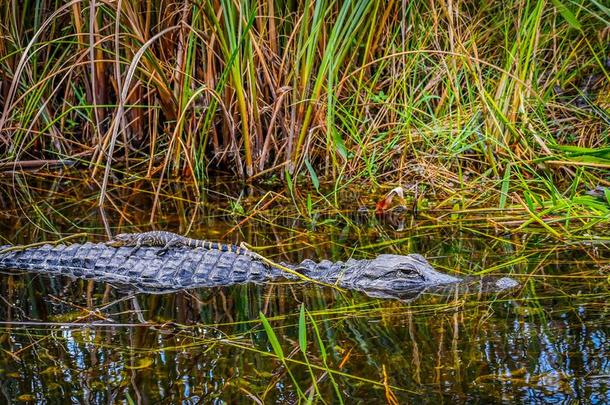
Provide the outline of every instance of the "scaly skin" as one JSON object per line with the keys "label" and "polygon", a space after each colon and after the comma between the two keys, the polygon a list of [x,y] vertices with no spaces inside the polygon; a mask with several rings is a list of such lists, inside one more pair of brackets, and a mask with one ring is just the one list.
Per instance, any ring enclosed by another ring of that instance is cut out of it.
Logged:
{"label": "scaly skin", "polygon": [[[0,246],[0,269],[14,269],[63,275],[129,285],[141,291],[150,292],[172,291],[190,288],[226,286],[242,283],[265,283],[280,279],[297,280],[296,276],[289,274],[250,255],[200,248],[169,247],[163,256],[159,255],[160,247],[143,246],[135,252],[131,246],[115,247],[104,244],[85,243],[68,245],[46,246],[1,252],[9,246]],[[297,265],[283,265],[314,280],[348,289],[361,291],[371,296],[389,298],[411,298],[424,291],[441,290],[449,286],[459,286],[471,281],[438,272],[432,268],[420,254],[404,255],[381,255],[371,260],[349,260],[345,262],[322,261],[317,263],[308,259]],[[516,287],[518,283],[512,279],[505,277],[500,279],[488,278],[477,278],[479,291],[500,291]]]}
{"label": "scaly skin", "polygon": [[225,252],[231,252],[239,254],[246,254],[250,253],[248,250],[231,244],[225,244],[189,238],[171,232],[163,231],[152,231],[141,233],[124,233],[116,235],[112,241],[108,242],[109,245],[117,247],[124,246],[133,246],[136,251],[142,246],[162,247],[158,254],[163,254],[171,247],[186,247],[195,248],[200,247],[209,250],[217,250]]}

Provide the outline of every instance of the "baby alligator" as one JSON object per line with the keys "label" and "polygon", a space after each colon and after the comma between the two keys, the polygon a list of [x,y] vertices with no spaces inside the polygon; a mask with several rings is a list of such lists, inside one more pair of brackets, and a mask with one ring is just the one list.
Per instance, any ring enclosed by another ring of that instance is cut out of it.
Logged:
{"label": "baby alligator", "polygon": [[135,253],[141,246],[162,247],[157,254],[162,255],[171,247],[183,247],[196,248],[200,247],[207,250],[218,250],[222,252],[232,252],[238,254],[247,254],[251,252],[244,248],[231,244],[226,244],[189,238],[171,232],[161,231],[152,231],[141,233],[124,233],[116,235],[112,241],[108,242],[108,245],[117,247],[126,246],[133,246]]}

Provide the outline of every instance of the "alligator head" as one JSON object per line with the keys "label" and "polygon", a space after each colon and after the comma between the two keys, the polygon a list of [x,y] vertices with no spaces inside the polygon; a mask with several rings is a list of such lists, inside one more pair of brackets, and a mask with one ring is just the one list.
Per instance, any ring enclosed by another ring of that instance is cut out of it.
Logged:
{"label": "alligator head", "polygon": [[121,233],[114,236],[115,237],[111,240],[106,242],[107,247],[108,246],[117,247],[129,245],[134,243],[134,234],[125,233]]}
{"label": "alligator head", "polygon": [[352,266],[347,262],[350,272],[344,272],[345,278],[339,278],[339,285],[365,292],[367,295],[380,298],[396,298],[408,301],[425,292],[431,292],[446,293],[450,289],[458,288],[462,292],[492,293],[513,289],[520,285],[517,281],[509,277],[501,277],[485,276],[481,277],[471,276],[461,278],[439,272],[432,267],[423,256],[418,254],[402,255],[383,254],[372,260],[368,261],[354,261]]}
{"label": "alligator head", "polygon": [[346,263],[349,269],[339,279],[339,285],[360,290],[369,293],[373,291],[376,297],[390,296],[394,297],[415,292],[419,293],[424,289],[434,286],[450,284],[460,282],[460,278],[438,272],[430,265],[424,257],[418,254],[403,255],[383,254],[372,260],[368,261],[354,261],[352,266],[350,262]]}

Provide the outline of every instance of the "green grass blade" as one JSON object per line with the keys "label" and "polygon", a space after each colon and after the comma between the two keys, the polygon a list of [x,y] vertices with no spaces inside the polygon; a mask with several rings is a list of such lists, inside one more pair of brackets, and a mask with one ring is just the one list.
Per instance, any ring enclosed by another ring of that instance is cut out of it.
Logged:
{"label": "green grass blade", "polygon": [[304,304],[301,304],[299,319],[299,343],[300,349],[305,355],[307,351],[307,333],[305,313],[305,309]]}
{"label": "green grass blade", "polygon": [[276,334],[273,330],[269,322],[262,312],[260,311],[259,316],[267,335],[270,343],[275,353],[282,362],[285,362],[285,356]]}

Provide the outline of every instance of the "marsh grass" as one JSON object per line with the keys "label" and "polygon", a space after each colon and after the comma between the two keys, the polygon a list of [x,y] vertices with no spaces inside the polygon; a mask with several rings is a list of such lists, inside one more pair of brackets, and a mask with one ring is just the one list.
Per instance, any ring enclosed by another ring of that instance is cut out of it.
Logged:
{"label": "marsh grass", "polygon": [[220,168],[250,179],[278,175],[292,183],[329,181],[343,185],[352,180],[376,185],[421,182],[435,188],[464,190],[485,182],[491,193],[486,202],[494,206],[525,205],[533,213],[535,206],[569,200],[583,188],[609,184],[610,152],[608,145],[610,79],[608,53],[610,13],[600,2],[576,1],[478,3],[445,1],[431,3],[371,0],[298,2],[212,1],[177,3],[142,2],[135,0],[86,2],[75,0],[67,3],[5,1],[0,7],[0,68],[2,72],[0,131],[2,163],[36,159],[64,159],[76,156],[101,188],[100,205],[106,200],[108,183],[116,181],[114,172],[160,179],[158,193],[164,180],[182,178],[194,182],[207,178],[210,168]]}
{"label": "marsh grass", "polygon": [[[441,232],[481,237],[498,244],[509,243],[521,248],[518,238],[527,237],[551,238],[566,248],[607,243],[610,236],[610,204],[603,199],[578,192],[571,195],[557,197],[541,192],[533,197],[520,198],[515,192],[504,208],[495,207],[495,182],[481,184],[468,189],[433,188],[421,183],[405,192],[405,206],[390,207],[385,213],[375,213],[375,205],[388,190],[384,187],[370,188],[352,181],[342,186],[324,182],[316,192],[295,188],[273,186],[277,191],[270,190],[267,184],[243,187],[230,178],[216,178],[205,187],[194,185],[189,181],[165,181],[160,188],[158,179],[146,179],[123,172],[117,172],[121,180],[110,184],[107,193],[107,208],[99,209],[99,183],[82,177],[80,171],[71,169],[67,171],[15,173],[0,178],[0,218],[7,218],[24,228],[35,224],[28,235],[12,227],[0,238],[4,243],[28,244],[35,240],[55,240],[75,234],[86,234],[85,240],[98,239],[107,240],[114,232],[140,232],[156,229],[168,230],[193,237],[240,244],[245,241],[258,252],[273,260],[285,262],[285,257],[268,256],[278,247],[300,250],[316,247],[320,258],[330,253],[344,259],[339,252],[346,256],[374,254],[385,248],[399,251],[411,246],[412,235],[432,235]],[[340,240],[324,246],[331,251],[319,250],[322,234],[329,232],[354,232],[363,237],[356,246]],[[206,226],[212,221],[221,221],[224,225],[211,232]],[[284,239],[274,239],[278,232],[289,232],[291,236]],[[383,238],[367,238],[372,229]],[[258,231],[251,233],[261,228],[269,229],[269,238]]]}

